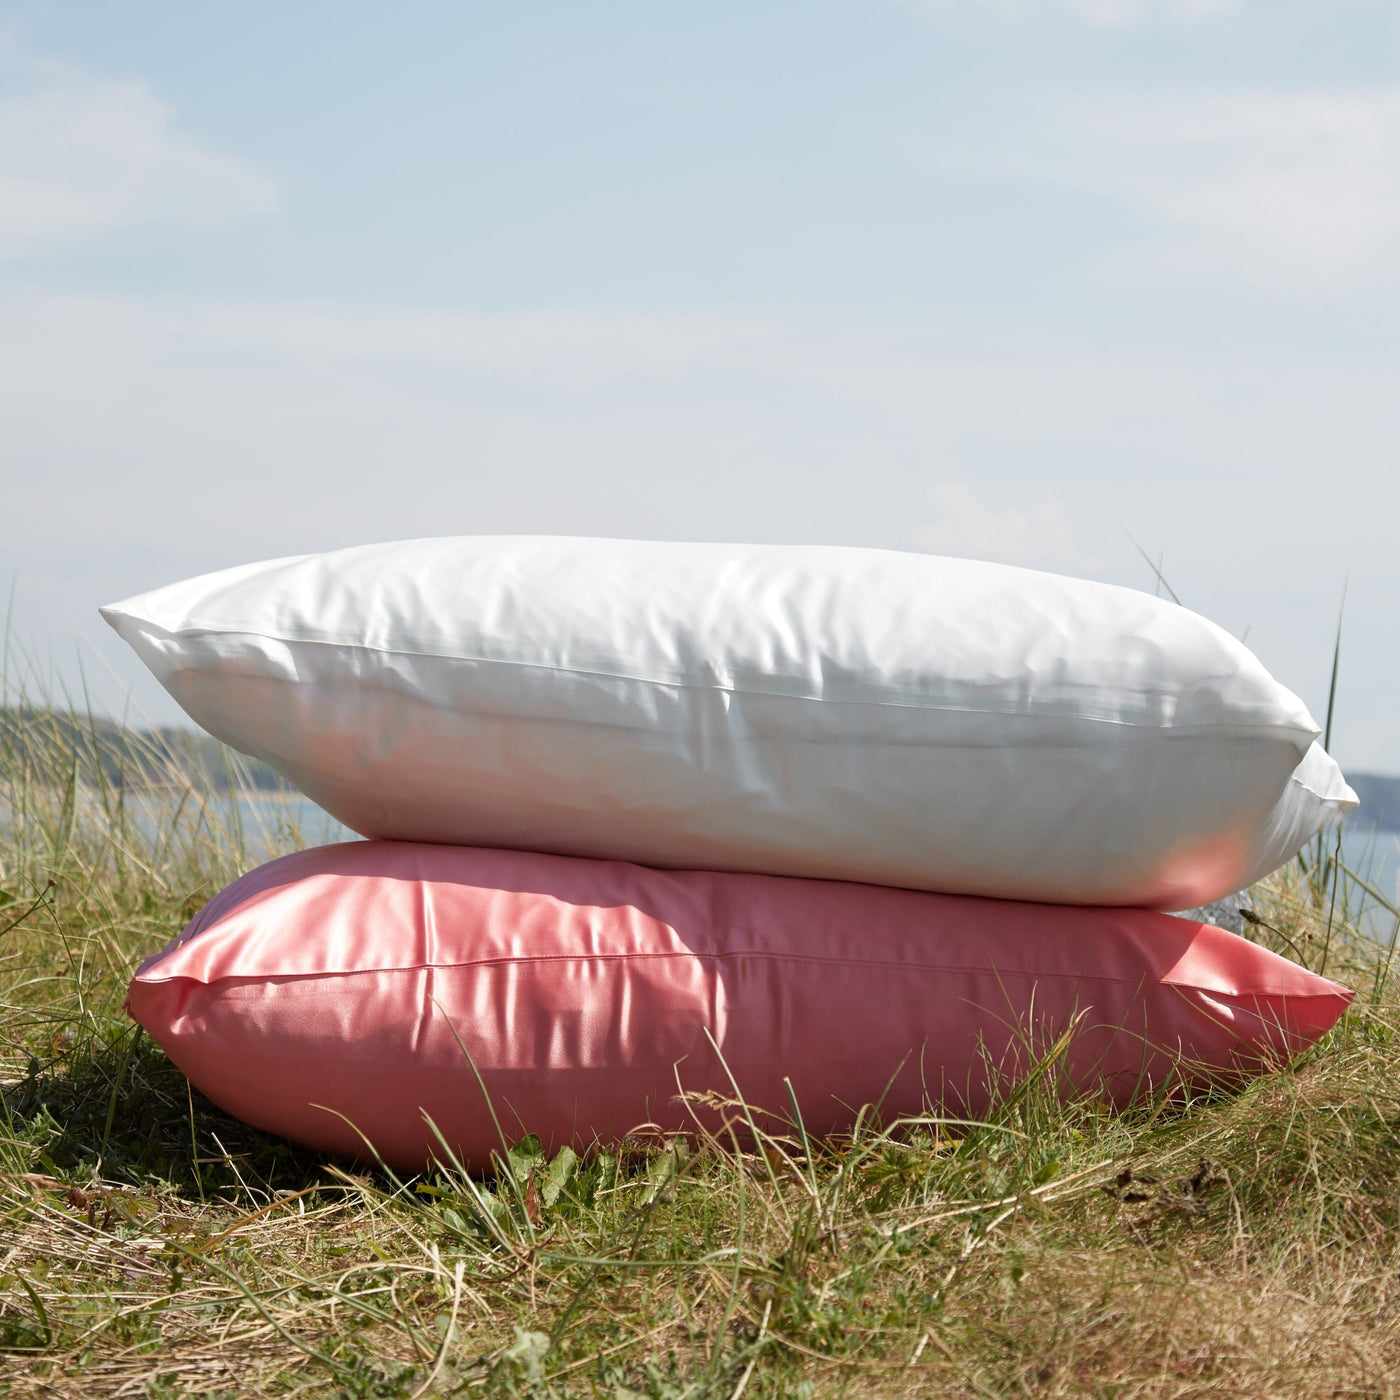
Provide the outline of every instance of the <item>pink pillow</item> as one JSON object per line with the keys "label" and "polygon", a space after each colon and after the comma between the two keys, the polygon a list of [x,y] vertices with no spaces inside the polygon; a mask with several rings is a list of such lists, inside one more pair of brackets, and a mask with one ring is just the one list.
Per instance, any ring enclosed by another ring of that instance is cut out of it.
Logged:
{"label": "pink pillow", "polygon": [[437,1150],[428,1115],[465,1163],[482,1168],[501,1143],[472,1066],[478,1071],[508,1140],[537,1132],[547,1148],[615,1141],[647,1121],[672,1131],[692,1124],[676,1089],[731,1091],[707,1031],[751,1106],[790,1117],[789,1076],[810,1134],[848,1130],[859,1107],[880,1100],[885,1119],[935,1106],[957,1114],[986,1112],[993,1080],[1006,1085],[1081,1012],[1083,1018],[1063,1065],[1062,1091],[1104,1094],[1119,1104],[1174,1083],[1236,1082],[1319,1039],[1351,1002],[1352,993],[1221,929],[1142,910],[1051,906],[784,877],[662,870],[572,857],[397,842],[350,842],[284,856],[240,878],[208,904],[173,944],[139,968],[126,1005],[198,1088],[238,1118],[316,1148],[362,1155],[366,1138],[387,1163],[416,1170]]}

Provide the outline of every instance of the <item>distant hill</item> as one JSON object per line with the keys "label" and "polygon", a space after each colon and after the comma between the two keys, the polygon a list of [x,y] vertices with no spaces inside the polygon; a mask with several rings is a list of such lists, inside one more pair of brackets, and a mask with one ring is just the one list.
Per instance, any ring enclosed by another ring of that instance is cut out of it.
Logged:
{"label": "distant hill", "polygon": [[1350,819],[1353,824],[1362,824],[1389,831],[1400,831],[1400,777],[1365,773],[1349,773],[1346,777],[1360,799],[1360,806]]}
{"label": "distant hill", "polygon": [[13,779],[22,775],[33,782],[66,784],[76,776],[80,783],[100,783],[115,788],[142,789],[190,784],[220,792],[233,788],[265,791],[294,790],[268,765],[234,752],[204,733],[173,726],[145,729],[129,728],[108,719],[59,710],[22,705],[0,708],[0,770]]}

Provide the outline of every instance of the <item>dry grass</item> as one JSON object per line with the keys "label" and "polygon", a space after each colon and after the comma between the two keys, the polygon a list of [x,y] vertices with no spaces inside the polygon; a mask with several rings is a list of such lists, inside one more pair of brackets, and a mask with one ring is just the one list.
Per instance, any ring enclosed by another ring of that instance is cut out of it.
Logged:
{"label": "dry grass", "polygon": [[795,1137],[741,1155],[732,1143],[638,1144],[621,1153],[547,1163],[520,1143],[490,1183],[445,1176],[405,1183],[296,1150],[230,1120],[196,1094],[118,1009],[133,964],[175,932],[196,906],[266,847],[296,843],[294,829],[251,834],[227,800],[191,785],[151,809],[55,759],[40,737],[0,767],[0,1390],[15,1396],[231,1395],[707,1397],[1387,1397],[1400,1394],[1400,1006],[1381,952],[1355,934],[1352,892],[1320,851],[1271,890],[1257,935],[1360,988],[1359,1003],[1321,1047],[1239,1095],[1121,1116],[1028,1090],[985,1127],[869,1125],[847,1141],[805,1148]]}

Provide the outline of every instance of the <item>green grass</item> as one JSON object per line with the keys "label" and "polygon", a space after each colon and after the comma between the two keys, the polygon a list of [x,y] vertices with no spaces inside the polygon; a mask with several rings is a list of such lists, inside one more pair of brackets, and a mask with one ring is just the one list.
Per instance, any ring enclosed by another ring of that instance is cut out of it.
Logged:
{"label": "green grass", "polygon": [[1022,1088],[987,1125],[868,1123],[842,1143],[806,1144],[795,1130],[741,1153],[734,1140],[637,1144],[589,1159],[543,1159],[527,1139],[483,1182],[448,1174],[408,1182],[298,1150],[234,1122],[200,1097],[120,1011],[129,973],[225,881],[270,852],[298,844],[294,828],[253,829],[203,768],[137,792],[38,714],[0,750],[0,1390],[18,1396],[589,1396],[703,1400],[772,1396],[1384,1397],[1400,1394],[1400,1008],[1384,952],[1354,932],[1361,894],[1323,846],[1263,892],[1259,939],[1359,988],[1358,1004],[1320,1047],[1240,1094],[1123,1115],[1055,1100],[1038,1080]]}

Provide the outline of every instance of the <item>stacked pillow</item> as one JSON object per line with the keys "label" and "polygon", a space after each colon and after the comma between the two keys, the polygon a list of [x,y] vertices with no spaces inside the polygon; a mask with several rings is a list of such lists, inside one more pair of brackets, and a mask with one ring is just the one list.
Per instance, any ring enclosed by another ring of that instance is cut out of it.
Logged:
{"label": "stacked pillow", "polygon": [[409,541],[276,561],[199,578],[102,610],[191,716],[221,740],[272,765],[335,817],[371,839],[276,860],[225,890],[132,984],[130,1008],[196,1084],[235,1113],[299,1140],[417,1167],[444,1148],[481,1165],[502,1131],[582,1146],[646,1122],[683,1128],[690,1112],[676,1090],[741,1090],[753,1105],[791,1114],[784,1076],[794,1083],[808,1128],[836,1131],[887,1086],[886,1114],[937,1104],[971,1113],[1077,1016],[1065,1085],[1123,1100],[1167,1085],[1248,1072],[1323,1034],[1350,994],[1231,934],[1153,912],[1202,905],[1261,879],[1355,801],[1304,706],[1228,634],[1188,610],[1130,590],[989,564],[883,551],[507,537]]}

